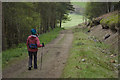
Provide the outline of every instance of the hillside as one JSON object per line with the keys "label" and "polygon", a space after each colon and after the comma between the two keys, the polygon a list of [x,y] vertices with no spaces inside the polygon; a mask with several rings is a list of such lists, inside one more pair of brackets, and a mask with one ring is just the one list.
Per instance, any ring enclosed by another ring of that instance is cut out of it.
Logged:
{"label": "hillside", "polygon": [[[117,16],[117,12],[116,11],[111,13],[105,14],[103,15],[86,24],[87,25],[81,24],[80,24],[74,28],[72,28],[73,34],[74,32],[74,37],[71,50],[69,55],[68,60],[64,69],[63,73],[61,77],[64,78],[118,78],[118,70],[119,66],[118,61],[118,29],[114,28],[116,29],[114,30],[109,27],[114,24],[118,18],[117,18],[113,16]],[[104,29],[104,24],[100,23],[105,21],[107,20],[108,23],[114,22],[110,25],[109,26],[106,22],[105,28]],[[119,27],[117,26],[113,26],[112,27]],[[108,28],[106,28],[106,25],[107,25]]]}
{"label": "hillside", "polygon": [[99,17],[94,19],[91,23],[87,23],[86,27],[90,28],[89,29],[89,31],[88,31],[90,36],[93,36],[97,38],[101,41],[106,43],[106,44],[110,45],[110,49],[114,52],[114,51],[117,52],[118,50],[118,37],[119,35],[118,34],[120,25],[118,25],[118,11],[116,11],[106,14],[103,15]]}

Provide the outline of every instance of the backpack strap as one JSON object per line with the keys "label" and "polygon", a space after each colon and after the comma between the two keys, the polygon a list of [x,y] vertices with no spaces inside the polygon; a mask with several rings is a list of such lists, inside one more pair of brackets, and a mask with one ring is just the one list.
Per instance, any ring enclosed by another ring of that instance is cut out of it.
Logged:
{"label": "backpack strap", "polygon": [[29,38],[28,40],[28,47],[29,45]]}

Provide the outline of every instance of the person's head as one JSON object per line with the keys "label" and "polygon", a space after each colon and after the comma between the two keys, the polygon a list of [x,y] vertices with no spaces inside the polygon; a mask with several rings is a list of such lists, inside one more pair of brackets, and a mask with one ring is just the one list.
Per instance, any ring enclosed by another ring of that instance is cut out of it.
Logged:
{"label": "person's head", "polygon": [[37,29],[31,29],[31,34],[34,35],[37,33],[36,30]]}

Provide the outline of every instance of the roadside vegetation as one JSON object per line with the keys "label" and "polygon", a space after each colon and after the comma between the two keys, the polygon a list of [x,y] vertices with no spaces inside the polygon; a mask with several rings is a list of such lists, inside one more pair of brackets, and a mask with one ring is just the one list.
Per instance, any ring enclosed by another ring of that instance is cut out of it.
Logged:
{"label": "roadside vegetation", "polygon": [[[118,61],[117,56],[113,57],[110,57],[110,56],[112,53],[113,52],[105,53],[101,51],[105,50],[109,48],[109,45],[103,43],[98,41],[95,37],[91,37],[89,36],[85,33],[83,31],[87,32],[89,30],[87,29],[76,28],[74,29],[73,30],[74,34],[74,38],[72,48],[70,51],[70,52],[67,63],[64,69],[63,73],[61,77],[64,78],[117,78],[118,76],[118,75],[117,67],[113,66],[118,64],[117,63]],[[116,63],[111,63],[111,60],[114,59],[116,60]]]}

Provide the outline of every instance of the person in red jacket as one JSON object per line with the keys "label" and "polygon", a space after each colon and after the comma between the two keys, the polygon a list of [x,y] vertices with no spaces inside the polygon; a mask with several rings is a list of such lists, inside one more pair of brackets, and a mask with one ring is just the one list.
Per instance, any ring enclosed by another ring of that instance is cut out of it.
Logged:
{"label": "person in red jacket", "polygon": [[37,52],[39,47],[44,47],[44,43],[40,44],[40,42],[36,34],[36,32],[37,34],[36,29],[32,29],[31,32],[32,36],[31,34],[27,39],[27,43],[26,43],[28,51],[29,57],[29,59],[28,70],[31,70],[32,66],[32,58],[34,55],[34,69],[37,69]]}

